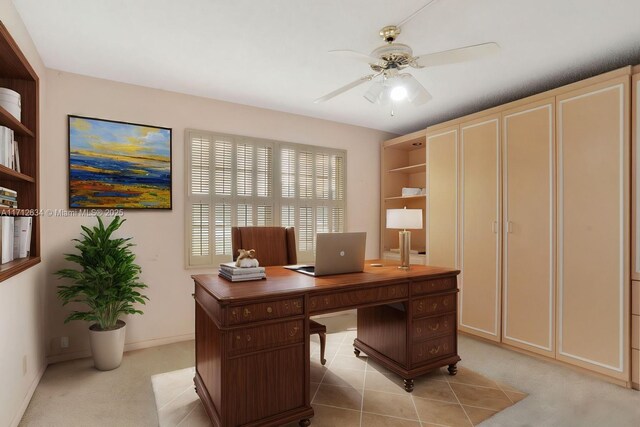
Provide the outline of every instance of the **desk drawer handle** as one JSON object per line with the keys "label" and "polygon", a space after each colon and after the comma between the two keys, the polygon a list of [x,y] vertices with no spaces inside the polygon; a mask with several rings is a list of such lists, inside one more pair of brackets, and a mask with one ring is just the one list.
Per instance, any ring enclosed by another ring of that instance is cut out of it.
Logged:
{"label": "desk drawer handle", "polygon": [[439,322],[434,325],[436,326],[434,326],[431,324],[429,324],[429,329],[432,331],[437,331],[439,328]]}
{"label": "desk drawer handle", "polygon": [[417,310],[419,311],[423,311],[423,302],[419,302],[418,307],[417,305]]}
{"label": "desk drawer handle", "polygon": [[266,310],[268,314],[269,313],[272,313],[273,311],[272,307],[268,306]]}
{"label": "desk drawer handle", "polygon": [[327,297],[324,298],[324,303],[325,305],[329,305],[330,301],[331,300]]}
{"label": "desk drawer handle", "polygon": [[299,328],[296,326],[297,327],[293,327],[291,331],[289,332],[289,336],[292,337],[297,334]]}
{"label": "desk drawer handle", "polygon": [[251,311],[249,309],[245,308],[243,312],[243,316],[246,318],[250,316],[251,315]]}
{"label": "desk drawer handle", "polygon": [[249,342],[253,339],[252,338],[250,335],[246,335],[246,341]]}

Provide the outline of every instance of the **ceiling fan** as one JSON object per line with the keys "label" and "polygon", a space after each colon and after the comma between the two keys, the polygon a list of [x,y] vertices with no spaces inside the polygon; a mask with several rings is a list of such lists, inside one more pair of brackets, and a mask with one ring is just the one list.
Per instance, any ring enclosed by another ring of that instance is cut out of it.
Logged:
{"label": "ceiling fan", "polygon": [[[364,96],[370,102],[380,104],[392,103],[406,100],[415,105],[422,105],[432,98],[423,85],[410,74],[402,71],[409,67],[417,69],[461,62],[480,58],[493,54],[501,49],[496,42],[490,42],[422,55],[414,55],[410,46],[394,42],[401,32],[400,26],[389,25],[381,29],[379,34],[386,43],[372,51],[369,55],[350,50],[332,50],[331,54],[338,55],[368,63],[373,73],[364,76],[313,101],[317,103],[324,102],[333,98],[366,82],[382,77],[373,83]],[[421,9],[412,15],[409,19],[416,15]]]}

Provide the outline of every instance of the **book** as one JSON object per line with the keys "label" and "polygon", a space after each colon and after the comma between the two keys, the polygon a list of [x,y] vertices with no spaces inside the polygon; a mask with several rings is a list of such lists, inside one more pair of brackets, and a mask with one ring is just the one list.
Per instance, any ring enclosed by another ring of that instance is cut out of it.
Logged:
{"label": "book", "polygon": [[32,217],[14,217],[14,234],[13,257],[16,258],[24,258],[29,256],[30,252],[32,221]]}
{"label": "book", "polygon": [[1,262],[4,263],[9,262],[13,260],[14,248],[14,217],[0,217],[0,221],[2,222],[2,227],[1,234],[2,240],[1,247]]}
{"label": "book", "polygon": [[230,274],[236,275],[240,275],[258,273],[265,273],[265,267],[254,267],[244,268],[236,267],[234,262],[228,262],[226,263],[221,263],[219,269],[224,271]]}
{"label": "book", "polygon": [[225,273],[221,270],[219,270],[219,276],[223,278],[232,282],[246,281],[259,280],[266,279],[266,275],[263,273],[259,273],[239,275],[232,275]]}
{"label": "book", "polygon": [[17,192],[14,190],[13,190],[3,187],[0,186],[0,195],[2,195],[12,197],[17,197]]}

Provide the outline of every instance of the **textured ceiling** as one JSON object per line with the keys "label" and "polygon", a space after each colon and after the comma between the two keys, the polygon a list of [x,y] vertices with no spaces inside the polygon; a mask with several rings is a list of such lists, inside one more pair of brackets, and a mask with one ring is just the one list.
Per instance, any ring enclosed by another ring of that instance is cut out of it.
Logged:
{"label": "textured ceiling", "polygon": [[437,0],[403,26],[398,42],[410,45],[416,55],[491,41],[503,47],[498,55],[476,61],[409,71],[433,94],[433,100],[422,106],[407,105],[399,107],[392,118],[388,107],[371,104],[362,97],[370,82],[320,105],[313,100],[370,72],[367,64],[330,55],[329,50],[350,49],[366,53],[383,44],[377,33],[384,25],[397,24],[425,4],[429,0],[232,0],[13,0],[48,68],[320,118],[403,134],[448,119],[626,65],[640,63],[640,0],[595,1],[591,0]]}

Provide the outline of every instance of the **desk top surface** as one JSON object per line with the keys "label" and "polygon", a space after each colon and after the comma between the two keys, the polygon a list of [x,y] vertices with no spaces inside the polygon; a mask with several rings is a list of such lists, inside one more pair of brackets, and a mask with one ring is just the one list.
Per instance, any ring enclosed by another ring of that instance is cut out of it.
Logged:
{"label": "desk top surface", "polygon": [[[397,268],[399,262],[386,260],[366,260],[364,272],[315,277],[286,269],[280,266],[266,267],[267,280],[261,280],[241,282],[231,282],[214,274],[192,275],[196,285],[200,285],[204,290],[218,300],[230,302],[237,300],[259,297],[322,292],[366,285],[372,285],[388,283],[395,283],[405,280],[457,275],[459,270],[440,267],[417,265],[412,265],[410,270],[402,270]],[[383,267],[372,267],[371,263],[382,263]]]}

